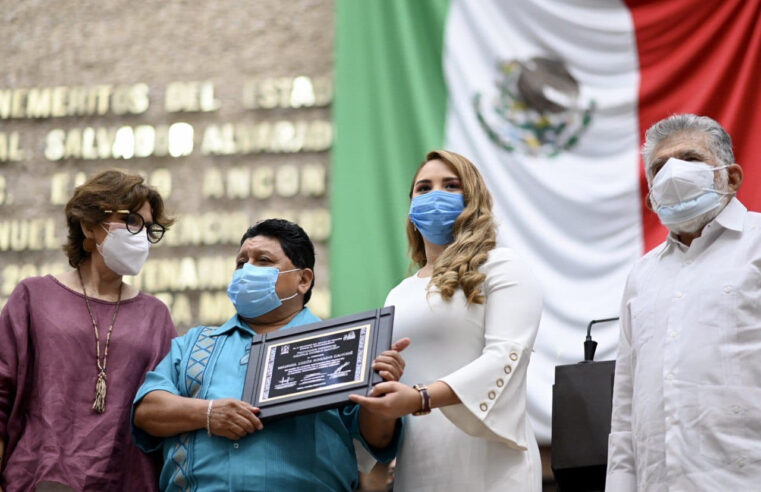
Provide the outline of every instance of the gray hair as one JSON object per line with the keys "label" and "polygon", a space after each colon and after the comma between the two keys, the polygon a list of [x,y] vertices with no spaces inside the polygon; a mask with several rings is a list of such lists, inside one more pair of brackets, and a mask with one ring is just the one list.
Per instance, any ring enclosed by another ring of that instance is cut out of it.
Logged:
{"label": "gray hair", "polygon": [[707,136],[711,150],[720,165],[730,165],[734,163],[734,155],[730,136],[720,124],[709,117],[685,113],[686,114],[675,114],[652,125],[645,133],[645,142],[642,147],[642,156],[645,164],[646,176],[649,182],[650,178],[649,170],[652,163],[652,156],[655,149],[660,143],[672,136],[679,133],[696,132],[702,133]]}

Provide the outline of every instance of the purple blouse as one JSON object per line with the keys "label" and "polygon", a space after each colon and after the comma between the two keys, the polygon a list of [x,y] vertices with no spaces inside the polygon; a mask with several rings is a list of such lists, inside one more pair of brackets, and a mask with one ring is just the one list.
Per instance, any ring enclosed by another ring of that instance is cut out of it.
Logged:
{"label": "purple blouse", "polygon": [[[156,298],[143,293],[122,302],[112,333],[107,364],[107,395],[105,412],[101,415],[92,410],[97,374],[94,330],[82,294],[75,292],[49,276],[24,279],[14,290],[0,315],[0,433],[6,444],[0,480],[5,492],[33,490],[38,481],[59,482],[80,491],[128,490],[151,491],[158,490],[158,464],[156,457],[147,455],[138,450],[130,436],[130,413],[132,400],[145,376],[166,354],[176,333],[167,307]],[[100,330],[101,354],[116,303],[91,299],[91,306]]]}

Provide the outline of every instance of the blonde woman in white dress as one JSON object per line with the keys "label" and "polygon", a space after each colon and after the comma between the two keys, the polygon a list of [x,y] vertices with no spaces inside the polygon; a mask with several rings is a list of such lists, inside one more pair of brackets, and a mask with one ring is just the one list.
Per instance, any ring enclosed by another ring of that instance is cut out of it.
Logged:
{"label": "blonde woman in white dress", "polygon": [[463,156],[447,151],[431,151],[414,176],[410,194],[411,204],[407,227],[410,255],[419,270],[390,291],[385,305],[395,305],[394,337],[410,337],[411,343],[405,352],[406,367],[401,382],[385,382],[376,386],[370,397],[352,396],[353,401],[390,418],[413,413],[406,421],[403,443],[397,462],[394,490],[398,492],[445,491],[511,491],[532,492],[541,490],[541,467],[537,444],[526,413],[526,374],[542,310],[542,294],[528,266],[510,249],[497,247],[491,195],[475,166]]}

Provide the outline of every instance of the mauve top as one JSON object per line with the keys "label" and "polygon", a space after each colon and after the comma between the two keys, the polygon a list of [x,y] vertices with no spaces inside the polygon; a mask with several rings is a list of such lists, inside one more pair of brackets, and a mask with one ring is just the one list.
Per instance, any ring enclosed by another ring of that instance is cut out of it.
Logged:
{"label": "mauve top", "polygon": [[[95,338],[83,295],[70,289],[50,275],[25,279],[15,288],[0,315],[0,433],[6,444],[0,481],[5,492],[33,490],[37,483],[44,481],[59,482],[80,491],[105,491],[120,490],[149,491],[158,490],[158,457],[145,454],[138,450],[130,436],[130,413],[132,400],[145,376],[168,352],[176,332],[167,307],[156,298],[141,292],[134,298],[122,301],[112,332],[107,365],[107,395],[105,413],[99,414],[92,409],[97,376]],[[91,299],[91,306],[100,330],[101,354],[116,303]]]}

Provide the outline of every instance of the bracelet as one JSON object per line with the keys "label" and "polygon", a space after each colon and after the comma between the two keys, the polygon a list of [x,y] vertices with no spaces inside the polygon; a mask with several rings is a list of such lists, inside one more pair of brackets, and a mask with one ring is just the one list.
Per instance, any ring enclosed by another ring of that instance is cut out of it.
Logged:
{"label": "bracelet", "polygon": [[431,398],[426,385],[416,384],[412,387],[419,392],[421,397],[421,409],[413,413],[412,415],[417,416],[426,415],[431,413]]}
{"label": "bracelet", "polygon": [[212,435],[210,427],[210,417],[213,404],[214,400],[209,400],[209,401],[206,413],[206,428],[208,436],[211,437]]}

